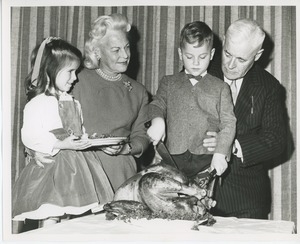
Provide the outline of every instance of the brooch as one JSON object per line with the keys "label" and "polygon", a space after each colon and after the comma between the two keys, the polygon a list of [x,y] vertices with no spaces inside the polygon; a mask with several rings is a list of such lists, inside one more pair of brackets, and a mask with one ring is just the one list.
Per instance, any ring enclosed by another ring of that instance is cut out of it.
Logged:
{"label": "brooch", "polygon": [[123,81],[124,86],[129,90],[129,93],[133,88],[130,81]]}

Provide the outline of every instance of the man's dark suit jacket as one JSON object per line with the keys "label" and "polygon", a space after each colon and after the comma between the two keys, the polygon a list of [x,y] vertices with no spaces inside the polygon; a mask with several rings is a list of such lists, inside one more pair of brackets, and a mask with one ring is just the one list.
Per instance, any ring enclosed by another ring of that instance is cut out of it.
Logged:
{"label": "man's dark suit jacket", "polygon": [[[264,212],[264,216],[257,216],[254,218],[262,218],[267,215],[270,207],[270,181],[264,163],[278,156],[283,152],[286,141],[286,131],[283,117],[284,115],[284,107],[282,103],[282,88],[279,82],[270,74],[259,66],[254,64],[244,78],[234,109],[237,120],[236,129],[236,138],[241,145],[243,156],[243,162],[233,155],[227,171],[222,175],[222,185],[217,184],[215,191],[215,197],[217,204],[215,211],[218,215],[242,217],[254,217],[241,214],[236,214],[235,212],[248,210],[251,212],[258,210]],[[219,64],[213,62],[208,72],[221,79],[225,79]]]}

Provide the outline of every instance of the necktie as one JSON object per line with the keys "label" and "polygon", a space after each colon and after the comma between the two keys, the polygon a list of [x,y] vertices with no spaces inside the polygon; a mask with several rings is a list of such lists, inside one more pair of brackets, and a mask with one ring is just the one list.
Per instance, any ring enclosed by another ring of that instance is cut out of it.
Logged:
{"label": "necktie", "polygon": [[237,95],[238,95],[237,90],[236,80],[232,80],[230,85],[232,98],[233,102],[234,105],[236,103]]}
{"label": "necktie", "polygon": [[195,79],[199,81],[201,81],[199,80],[203,77],[200,75],[196,76],[190,75],[192,74],[187,74],[188,78],[191,79]]}

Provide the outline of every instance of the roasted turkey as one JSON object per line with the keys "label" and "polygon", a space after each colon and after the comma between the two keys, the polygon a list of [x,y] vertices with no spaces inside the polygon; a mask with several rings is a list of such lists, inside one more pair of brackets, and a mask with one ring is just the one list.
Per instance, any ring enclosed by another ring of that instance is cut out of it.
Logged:
{"label": "roasted turkey", "polygon": [[214,176],[210,175],[208,170],[203,174],[198,174],[198,177],[192,180],[187,178],[185,175],[175,168],[163,163],[154,165],[150,166],[132,177],[122,184],[116,192],[113,201],[103,206],[106,213],[107,219],[112,219],[117,218],[121,219],[140,218],[156,218],[190,220],[207,220],[207,224],[213,224],[214,220],[208,210],[216,204],[211,197],[211,180]]}

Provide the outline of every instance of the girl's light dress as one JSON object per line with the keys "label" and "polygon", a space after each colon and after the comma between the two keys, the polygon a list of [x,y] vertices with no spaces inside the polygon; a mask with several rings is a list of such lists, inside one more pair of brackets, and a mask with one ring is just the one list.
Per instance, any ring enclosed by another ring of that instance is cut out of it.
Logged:
{"label": "girl's light dress", "polygon": [[[22,140],[29,153],[26,158],[29,162],[23,170],[14,185],[12,195],[12,214],[13,220],[38,219],[61,216],[65,214],[78,215],[111,201],[113,197],[113,190],[104,171],[100,162],[92,151],[58,150],[53,148],[54,143],[59,139],[64,139],[72,133],[78,136],[82,135],[84,131],[82,124],[81,108],[79,103],[68,94],[62,92],[58,102],[55,97],[42,94],[35,97],[25,106],[24,113],[24,121],[22,129]],[[38,166],[34,158],[37,153],[45,156],[49,156],[55,161],[52,163],[44,163],[44,168]]]}

